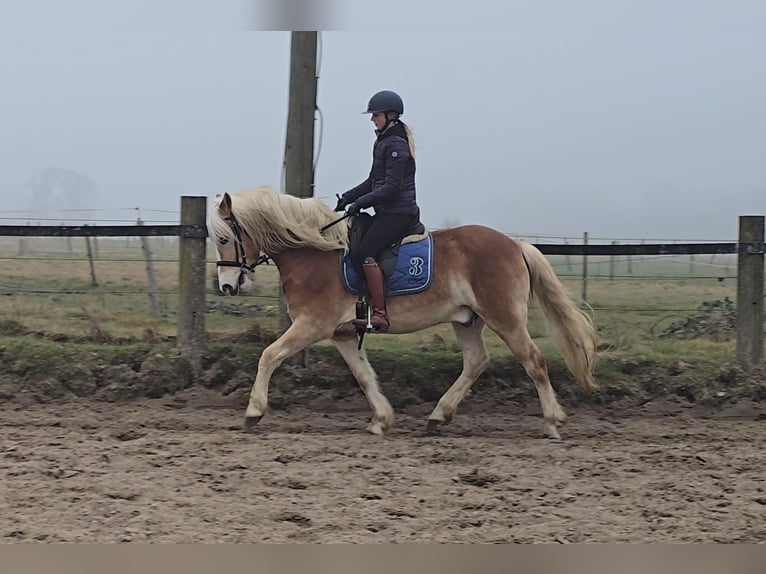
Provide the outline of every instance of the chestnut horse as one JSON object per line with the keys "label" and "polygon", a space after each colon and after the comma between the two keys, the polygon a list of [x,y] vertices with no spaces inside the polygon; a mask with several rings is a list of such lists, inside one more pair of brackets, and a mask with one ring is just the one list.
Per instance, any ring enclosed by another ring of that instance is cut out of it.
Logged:
{"label": "chestnut horse", "polygon": [[[434,266],[432,283],[425,292],[387,298],[391,333],[409,333],[447,322],[451,323],[463,355],[463,371],[441,398],[428,418],[428,430],[450,421],[473,383],[491,362],[482,336],[486,326],[499,335],[535,383],[542,409],[545,432],[549,438],[560,438],[557,428],[567,420],[550,382],[544,358],[527,331],[528,303],[533,295],[540,302],[551,336],[571,373],[584,389],[591,392],[596,386],[593,375],[597,352],[597,338],[591,320],[573,303],[545,256],[534,246],[483,226],[469,225],[432,231]],[[267,411],[268,386],[273,372],[287,358],[319,340],[329,339],[335,344],[362,389],[373,411],[368,431],[381,435],[394,423],[394,411],[379,387],[377,377],[363,349],[359,349],[353,324],[357,296],[347,291],[341,283],[340,264],[348,245],[348,219],[321,230],[340,217],[317,198],[297,198],[262,186],[253,190],[217,196],[208,217],[208,230],[217,252],[219,289],[232,296],[251,285],[253,269],[267,254],[277,265],[291,326],[262,352],[245,415],[245,428],[251,429]]]}

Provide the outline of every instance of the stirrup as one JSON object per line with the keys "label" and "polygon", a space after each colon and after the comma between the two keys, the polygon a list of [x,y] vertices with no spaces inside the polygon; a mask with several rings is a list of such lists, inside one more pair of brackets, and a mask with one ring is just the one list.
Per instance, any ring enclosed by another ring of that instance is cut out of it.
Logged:
{"label": "stirrup", "polygon": [[378,325],[372,324],[371,316],[367,318],[357,319],[352,320],[352,324],[359,330],[363,330],[369,332],[387,332],[390,327],[390,323],[388,324]]}
{"label": "stirrup", "polygon": [[386,321],[386,325],[373,325],[372,320],[374,313],[369,301],[360,296],[356,305],[356,318],[352,322],[358,333],[369,332],[387,332],[390,327],[390,321]]}

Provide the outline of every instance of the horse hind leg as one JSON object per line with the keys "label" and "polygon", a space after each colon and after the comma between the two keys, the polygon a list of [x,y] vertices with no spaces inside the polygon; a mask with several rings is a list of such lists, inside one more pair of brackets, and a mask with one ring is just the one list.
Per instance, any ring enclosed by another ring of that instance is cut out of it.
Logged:
{"label": "horse hind leg", "polygon": [[373,411],[372,419],[367,429],[371,434],[382,435],[394,424],[394,411],[389,401],[382,393],[379,387],[377,376],[367,358],[365,350],[357,348],[357,341],[355,337],[337,336],[331,339],[347,364],[364,393]]}
{"label": "horse hind leg", "polygon": [[441,398],[429,417],[427,425],[427,430],[432,433],[441,424],[450,422],[454,416],[460,403],[468,393],[472,385],[490,364],[490,358],[486,348],[483,336],[485,325],[484,321],[479,318],[470,327],[457,323],[452,323],[458,343],[461,348],[463,356],[463,369],[459,376]]}
{"label": "horse hind leg", "polygon": [[558,402],[555,392],[551,384],[545,360],[542,354],[531,338],[526,328],[526,309],[520,314],[520,319],[509,321],[504,325],[489,325],[503,340],[522,365],[535,384],[543,413],[545,434],[551,439],[560,439],[558,427],[566,422],[566,415]]}

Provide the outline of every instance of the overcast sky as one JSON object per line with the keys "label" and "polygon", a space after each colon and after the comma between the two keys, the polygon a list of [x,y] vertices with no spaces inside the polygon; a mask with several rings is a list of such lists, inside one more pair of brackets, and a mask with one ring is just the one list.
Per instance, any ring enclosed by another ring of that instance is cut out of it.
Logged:
{"label": "overcast sky", "polygon": [[[370,95],[380,89],[396,89],[405,100],[405,117],[415,132],[418,155],[417,186],[423,221],[432,228],[457,223],[481,223],[518,235],[560,237],[649,238],[735,240],[738,215],[766,213],[766,77],[764,73],[766,2],[754,0],[527,1],[379,1],[325,0],[315,15],[322,25],[318,96],[323,121],[316,123],[319,152],[315,194],[334,206],[334,196],[363,180],[369,171],[374,135],[369,117],[361,114]],[[280,14],[246,0],[107,0],[3,0],[0,11],[0,196],[4,211],[30,210],[42,203],[34,184],[48,168],[74,171],[94,184],[87,197],[90,208],[125,210],[138,207],[149,220],[176,219],[180,195],[212,195],[265,184],[280,187],[287,109],[290,32],[259,30],[277,26]],[[306,14],[286,14],[296,28],[304,24]],[[54,207],[72,207],[57,196]]]}

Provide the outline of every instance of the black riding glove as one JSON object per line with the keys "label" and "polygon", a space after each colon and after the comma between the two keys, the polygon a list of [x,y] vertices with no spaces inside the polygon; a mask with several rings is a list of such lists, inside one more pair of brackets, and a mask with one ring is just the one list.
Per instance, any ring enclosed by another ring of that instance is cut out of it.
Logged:
{"label": "black riding glove", "polygon": [[345,208],[349,203],[349,201],[342,196],[337,196],[337,193],[336,196],[338,197],[336,206],[333,210],[337,212],[339,211],[343,211]]}
{"label": "black riding glove", "polygon": [[363,208],[356,203],[350,203],[346,208],[346,213],[350,216],[355,216],[359,214]]}

